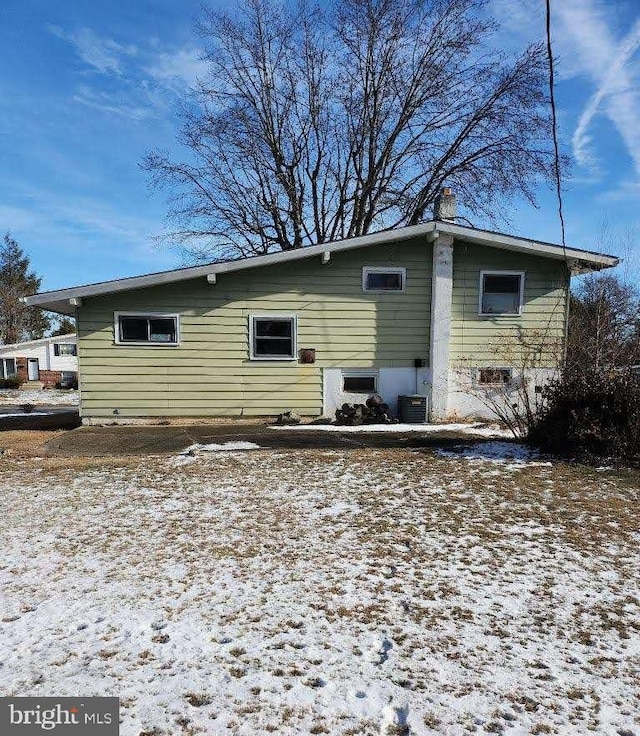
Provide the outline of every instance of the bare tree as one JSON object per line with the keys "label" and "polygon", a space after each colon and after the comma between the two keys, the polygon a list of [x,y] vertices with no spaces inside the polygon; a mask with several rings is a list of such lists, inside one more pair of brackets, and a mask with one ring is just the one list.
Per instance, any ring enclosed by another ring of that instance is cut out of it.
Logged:
{"label": "bare tree", "polygon": [[640,295],[635,284],[628,282],[620,275],[615,273],[593,273],[585,278],[571,298],[568,339],[567,362],[569,369],[577,367],[584,371],[627,367],[640,364]]}
{"label": "bare tree", "polygon": [[160,151],[149,152],[142,163],[153,187],[168,188],[171,238],[195,258],[259,254],[365,234],[382,228],[415,224],[427,219],[437,193],[444,184],[455,187],[469,212],[494,217],[505,199],[518,193],[534,201],[533,183],[552,172],[544,81],[547,60],[540,45],[529,46],[518,59],[509,58],[491,46],[496,24],[485,17],[485,0],[335,0],[321,9],[302,3],[295,7],[272,0],[244,0],[238,15],[208,12],[199,28],[208,46],[209,73],[183,108],[181,140],[189,155],[181,162]]}

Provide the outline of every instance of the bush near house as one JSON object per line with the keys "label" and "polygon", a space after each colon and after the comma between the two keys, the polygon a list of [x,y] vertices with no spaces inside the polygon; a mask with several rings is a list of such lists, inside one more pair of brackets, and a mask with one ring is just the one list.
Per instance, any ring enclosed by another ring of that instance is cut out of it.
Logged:
{"label": "bush near house", "polygon": [[561,377],[547,385],[544,391],[544,401],[529,430],[528,441],[546,451],[557,454],[574,456],[589,462],[600,462],[604,459],[630,465],[640,465],[640,375],[629,369],[596,370],[575,367],[564,371]]}
{"label": "bush near house", "polygon": [[0,379],[0,389],[17,389],[21,386],[24,381],[21,377],[17,375],[13,375],[6,378]]}

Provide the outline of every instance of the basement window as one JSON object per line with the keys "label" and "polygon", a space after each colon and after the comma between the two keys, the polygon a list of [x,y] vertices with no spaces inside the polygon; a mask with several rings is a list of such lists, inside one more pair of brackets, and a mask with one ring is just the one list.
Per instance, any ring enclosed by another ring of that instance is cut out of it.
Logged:
{"label": "basement window", "polygon": [[406,269],[402,268],[378,267],[363,267],[362,278],[363,291],[379,292],[396,291],[404,291],[406,284]]}
{"label": "basement window", "polygon": [[479,314],[492,316],[501,315],[520,315],[522,311],[523,295],[524,272],[497,271],[493,272],[482,271],[480,277],[480,295]]}
{"label": "basement window", "polygon": [[482,368],[478,370],[478,383],[484,385],[504,385],[510,383],[512,376],[512,371],[508,368]]}
{"label": "basement window", "polygon": [[297,319],[294,315],[278,316],[263,315],[265,316],[250,316],[250,358],[256,360],[293,360],[296,355],[296,343]]}
{"label": "basement window", "polygon": [[145,314],[133,313],[129,314],[115,313],[115,332],[117,344],[152,345],[174,346],[179,344],[178,321],[178,315],[154,314]]}
{"label": "basement window", "polygon": [[377,390],[377,375],[373,374],[343,374],[343,391],[350,393],[375,393]]}

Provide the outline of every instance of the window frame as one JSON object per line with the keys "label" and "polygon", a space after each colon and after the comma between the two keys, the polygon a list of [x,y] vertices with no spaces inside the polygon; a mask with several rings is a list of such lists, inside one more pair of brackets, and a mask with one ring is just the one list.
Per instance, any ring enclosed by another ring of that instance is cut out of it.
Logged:
{"label": "window frame", "polygon": [[[406,279],[406,267],[362,266],[362,290],[366,293],[404,293],[406,290],[407,277]],[[386,273],[400,274],[401,278],[402,286],[400,289],[379,289],[367,288],[367,278],[369,274],[384,274]]]}
{"label": "window frame", "polygon": [[[126,346],[149,347],[175,347],[179,346],[181,341],[180,326],[180,315],[177,313],[140,312],[126,311],[116,311],[114,314],[114,341],[116,345]],[[124,317],[155,319],[175,319],[175,342],[155,342],[150,340],[144,341],[125,341],[121,339],[120,324],[120,319]]]}
{"label": "window frame", "polygon": [[[518,317],[522,315],[524,301],[525,271],[503,270],[480,270],[479,285],[478,315],[482,317]],[[483,312],[484,280],[485,276],[519,276],[520,282],[518,300],[518,312]]]}
{"label": "window frame", "polygon": [[[379,382],[379,373],[376,369],[347,370],[349,369],[341,371],[342,387],[342,393],[357,394],[369,394],[378,392]],[[345,379],[349,378],[373,378],[374,382],[374,385],[373,389],[352,390],[345,388]]]}
{"label": "window frame", "polygon": [[[249,359],[252,361],[267,361],[290,362],[297,359],[298,349],[297,345],[298,325],[298,318],[297,314],[285,313],[277,314],[249,314]],[[292,324],[291,349],[291,356],[277,355],[269,356],[255,355],[255,341],[256,337],[255,324],[255,319],[260,320],[289,320]]]}
{"label": "window frame", "polygon": [[[77,357],[77,343],[70,342],[66,342],[62,343],[58,342],[53,344],[54,352],[54,357]],[[66,352],[62,353],[59,349],[63,346],[65,347],[70,346],[74,348],[73,352],[70,353]]]}
{"label": "window frame", "polygon": [[[511,367],[503,366],[486,366],[476,369],[476,382],[479,386],[488,387],[508,386],[513,382],[513,370]],[[508,379],[505,381],[496,381],[486,382],[481,380],[482,373],[483,371],[504,372],[508,372]]]}
{"label": "window frame", "polygon": [[[15,357],[0,357],[0,362],[2,365],[1,373],[2,373],[1,377],[4,379],[17,375],[17,362]],[[13,372],[8,374],[7,370],[7,362],[13,361]]]}

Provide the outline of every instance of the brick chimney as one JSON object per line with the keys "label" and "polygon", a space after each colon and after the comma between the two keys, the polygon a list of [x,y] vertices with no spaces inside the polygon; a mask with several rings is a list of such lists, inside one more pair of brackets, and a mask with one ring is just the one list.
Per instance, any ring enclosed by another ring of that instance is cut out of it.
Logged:
{"label": "brick chimney", "polygon": [[450,187],[443,187],[441,191],[436,195],[434,203],[434,220],[455,223],[457,214],[456,198]]}

